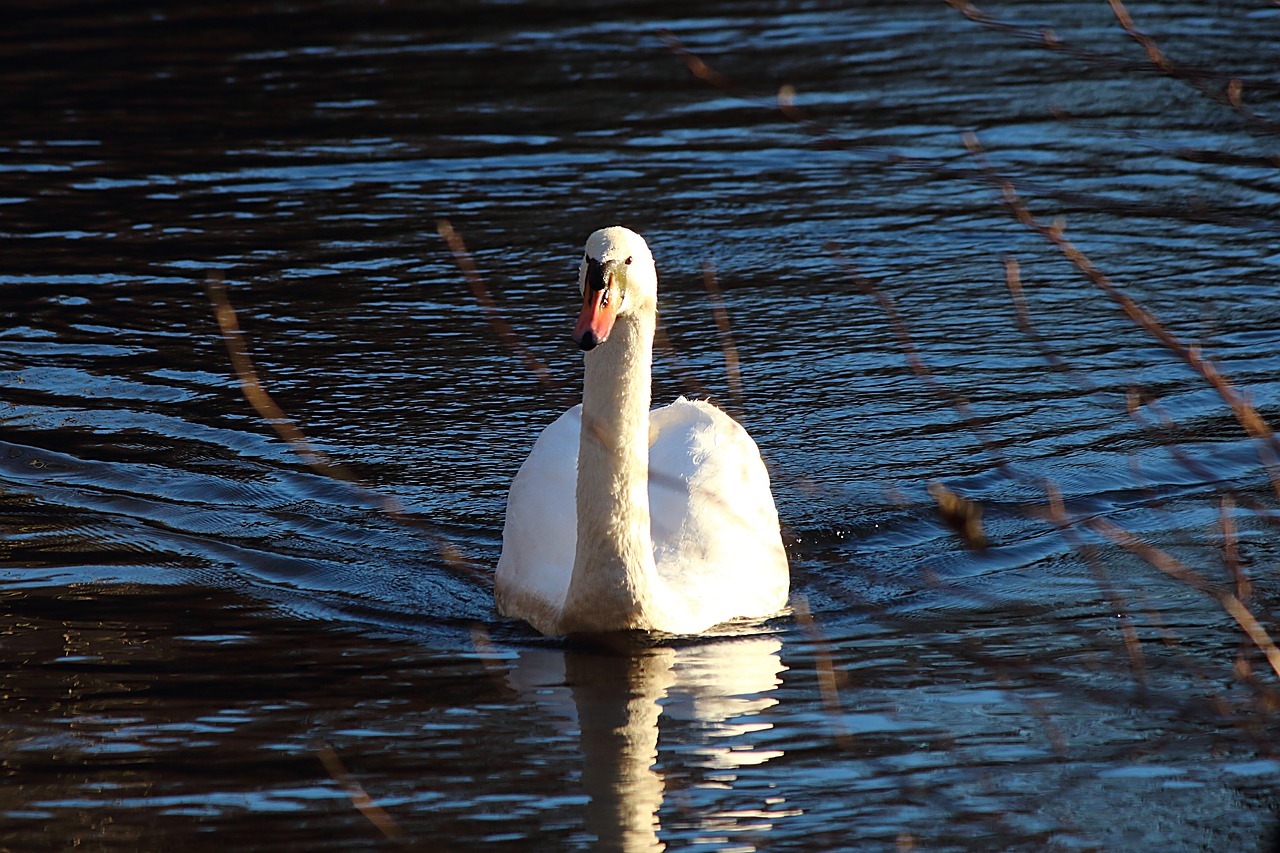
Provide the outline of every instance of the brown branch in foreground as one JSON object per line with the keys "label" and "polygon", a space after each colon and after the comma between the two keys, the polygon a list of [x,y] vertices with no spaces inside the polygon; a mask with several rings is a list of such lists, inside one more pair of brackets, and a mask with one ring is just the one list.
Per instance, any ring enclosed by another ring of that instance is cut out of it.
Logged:
{"label": "brown branch in foreground", "polygon": [[1259,457],[1270,478],[1276,493],[1280,497],[1279,442],[1268,424],[1228,377],[1218,369],[1215,363],[1205,357],[1199,347],[1187,345],[1167,330],[1157,317],[1122,291],[1092,261],[1086,254],[1066,238],[1062,220],[1046,225],[1037,219],[1009,180],[996,172],[989,162],[985,150],[974,133],[968,131],[964,136],[965,145],[991,181],[1000,189],[1004,201],[1018,221],[1029,229],[1045,237],[1050,243],[1097,287],[1118,304],[1125,315],[1188,365],[1215,389],[1230,409],[1243,430],[1255,440]]}
{"label": "brown branch in foreground", "polygon": [[809,634],[815,648],[815,668],[823,705],[830,719],[837,747],[845,751],[853,747],[853,738],[842,717],[844,712],[839,690],[847,681],[846,672],[836,669],[830,645],[820,631],[809,608],[807,599],[802,595],[795,595],[792,600],[792,607],[796,620]]}
{"label": "brown branch in foreground", "polygon": [[730,396],[737,411],[741,413],[744,409],[744,400],[739,356],[727,311],[717,279],[714,265],[707,261],[703,268],[703,283],[709,297],[713,317],[718,329],[719,339],[725,362],[726,375]]}
{"label": "brown branch in foreground", "polygon": [[1209,87],[1203,74],[1195,70],[1182,67],[1170,60],[1154,38],[1137,27],[1122,0],[1108,0],[1113,13],[1124,32],[1143,49],[1152,65],[1162,73],[1173,79],[1185,81],[1198,91],[1215,102],[1225,105],[1260,129],[1271,134],[1280,133],[1280,125],[1248,108],[1243,101],[1244,82],[1238,78],[1232,78],[1222,92]]}
{"label": "brown branch in foreground", "polygon": [[437,231],[449,247],[455,263],[461,271],[492,329],[503,344],[521,359],[525,366],[543,386],[549,390],[564,393],[547,365],[533,353],[502,314],[485,285],[461,236],[446,218],[437,221]]}
{"label": "brown branch in foreground", "polygon": [[1274,672],[1280,678],[1280,651],[1265,629],[1236,594],[1214,584],[1166,552],[1150,544],[1111,521],[1101,518],[1093,518],[1085,522],[1088,527],[1111,542],[1132,552],[1163,573],[1213,598],[1240,627],[1257,648],[1262,651]]}
{"label": "brown branch in foreground", "polygon": [[398,523],[412,525],[431,538],[445,565],[457,573],[484,587],[492,585],[491,574],[474,563],[454,544],[431,531],[422,522],[407,515],[401,502],[366,485],[353,473],[316,447],[283,409],[274,401],[262,383],[247,347],[221,271],[210,271],[206,278],[206,292],[212,306],[238,385],[249,404],[314,472],[349,485],[379,506],[381,510]]}
{"label": "brown branch in foreground", "polygon": [[1234,519],[1235,504],[1230,494],[1222,495],[1220,506],[1220,525],[1222,537],[1223,560],[1235,584],[1235,594],[1242,601],[1247,601],[1252,593],[1252,584],[1240,561],[1237,530]]}
{"label": "brown branch in foreground", "polygon": [[[1068,377],[1076,386],[1095,398],[1102,405],[1108,408],[1122,408],[1130,419],[1146,434],[1159,443],[1185,470],[1206,482],[1213,482],[1217,477],[1207,466],[1198,461],[1167,436],[1177,425],[1168,415],[1162,412],[1154,401],[1141,402],[1135,390],[1131,389],[1124,404],[1117,404],[1085,374],[1073,367],[1042,335],[1032,320],[1021,282],[1020,265],[1016,259],[1010,256],[1005,259],[1006,280],[1014,306],[1018,326],[1026,336],[1036,344],[1042,355],[1052,368]],[[1233,491],[1228,491],[1226,496],[1246,506],[1260,519],[1272,524],[1280,524],[1280,515],[1247,495],[1238,495]],[[1144,407],[1156,415],[1159,427],[1143,414]]]}
{"label": "brown branch in foreground", "polygon": [[1021,482],[1026,481],[1011,465],[995,439],[982,424],[965,397],[952,389],[939,380],[925,363],[905,321],[892,298],[886,294],[870,279],[860,273],[834,243],[826,243],[825,250],[844,267],[847,276],[866,294],[875,300],[889,320],[900,347],[913,373],[953,407],[995,462],[1000,471],[1011,479]]}
{"label": "brown branch in foreground", "polygon": [[[1249,109],[1243,102],[1242,94],[1245,87],[1256,90],[1273,91],[1277,88],[1273,81],[1262,79],[1245,80],[1224,74],[1215,69],[1175,62],[1169,58],[1153,37],[1139,29],[1121,0],[1108,0],[1116,19],[1126,34],[1142,48],[1151,67],[1168,78],[1184,83],[1211,100],[1229,108],[1259,129],[1269,134],[1280,132],[1280,124]],[[1014,36],[1091,66],[1133,71],[1133,64],[1125,57],[1083,48],[1059,37],[1052,29],[1029,27],[1002,20],[980,9],[969,0],[943,0],[950,6],[969,20],[990,30]],[[1218,88],[1225,80],[1225,87]]]}
{"label": "brown branch in foreground", "polygon": [[[206,293],[214,309],[215,316],[234,371],[243,395],[253,408],[272,428],[311,468],[319,473],[350,483],[356,483],[356,477],[315,447],[263,387],[252,359],[244,342],[244,336],[239,324],[237,315],[230,301],[222,272],[215,270],[208,273],[206,279]],[[399,505],[392,498],[380,498],[390,503],[388,511],[399,512]]]}
{"label": "brown branch in foreground", "polygon": [[374,801],[360,784],[348,772],[334,749],[325,743],[316,747],[316,755],[335,782],[339,785],[355,807],[388,839],[404,843],[408,840],[406,833],[393,818]]}

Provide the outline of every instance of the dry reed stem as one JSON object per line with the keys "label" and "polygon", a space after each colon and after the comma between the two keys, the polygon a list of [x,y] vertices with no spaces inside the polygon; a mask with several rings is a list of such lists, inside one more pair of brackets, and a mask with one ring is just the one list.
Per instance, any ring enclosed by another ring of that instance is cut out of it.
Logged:
{"label": "dry reed stem", "polygon": [[478,271],[461,235],[456,231],[447,219],[438,219],[437,224],[438,232],[449,248],[455,263],[461,271],[492,329],[501,342],[522,361],[527,370],[547,389],[561,394],[565,391],[556,381],[548,366],[538,358],[516,332],[500,311]]}
{"label": "dry reed stem", "polygon": [[712,315],[717,327],[720,345],[724,355],[726,376],[730,397],[737,412],[744,412],[744,400],[739,355],[733,335],[729,317],[717,279],[714,265],[707,261],[703,267],[703,282],[709,298]]}
{"label": "dry reed stem", "polygon": [[[254,409],[309,467],[321,474],[354,484],[358,481],[355,476],[315,447],[264,388],[245,342],[236,311],[231,304],[222,271],[210,271],[206,278],[206,293],[209,299],[242,394]],[[390,512],[399,512],[399,505],[392,498],[376,496]]]}
{"label": "dry reed stem", "polygon": [[263,385],[247,345],[221,271],[210,271],[206,278],[206,291],[237,381],[243,395],[255,411],[315,473],[345,483],[376,504],[388,516],[400,524],[411,525],[430,538],[447,567],[484,587],[493,584],[490,573],[480,568],[453,543],[432,532],[422,522],[407,515],[401,502],[393,497],[383,494],[362,482],[359,477],[315,447],[293,420],[274,400]]}
{"label": "dry reed stem", "polygon": [[1235,584],[1235,594],[1242,601],[1247,601],[1252,593],[1252,583],[1239,560],[1238,539],[1234,518],[1235,504],[1230,494],[1223,494],[1220,504],[1220,524],[1222,535],[1223,562],[1228,569]]}
{"label": "dry reed stem", "polygon": [[974,133],[966,132],[964,136],[965,145],[991,181],[999,188],[1003,199],[1017,220],[1030,230],[1043,236],[1068,260],[1097,287],[1118,304],[1127,317],[1186,363],[1218,392],[1246,434],[1255,439],[1255,448],[1276,492],[1280,497],[1280,461],[1277,457],[1280,445],[1270,427],[1244,395],[1235,386],[1229,377],[1218,369],[1215,363],[1205,357],[1199,347],[1188,345],[1169,332],[1156,316],[1122,291],[1092,261],[1089,257],[1065,236],[1063,223],[1060,219],[1048,226],[1037,219],[1009,180],[996,172],[989,161],[985,150]]}
{"label": "dry reed stem", "polygon": [[1114,15],[1124,32],[1143,49],[1152,65],[1162,73],[1171,78],[1186,82],[1210,99],[1227,106],[1257,127],[1270,134],[1280,133],[1280,124],[1270,120],[1249,109],[1243,101],[1244,82],[1238,78],[1231,78],[1222,92],[1210,88],[1203,72],[1178,65],[1170,60],[1154,38],[1138,28],[1121,0],[1108,0]]}
{"label": "dry reed stem", "polygon": [[815,649],[815,669],[824,708],[829,716],[837,746],[843,750],[853,747],[853,738],[842,718],[844,710],[839,691],[847,680],[844,674],[836,669],[830,645],[821,632],[812,616],[807,599],[802,595],[793,595],[792,608],[796,620],[809,635]]}
{"label": "dry reed stem", "polygon": [[407,835],[395,820],[373,800],[361,785],[348,772],[334,749],[325,743],[316,747],[317,756],[335,782],[342,788],[354,806],[358,810],[388,839],[403,843],[408,841]]}
{"label": "dry reed stem", "polygon": [[1113,543],[1139,556],[1146,562],[1162,572],[1213,598],[1240,627],[1258,649],[1262,651],[1276,675],[1280,679],[1280,651],[1267,632],[1236,594],[1214,584],[1166,552],[1148,543],[1115,523],[1103,518],[1092,518],[1085,522],[1086,526]]}
{"label": "dry reed stem", "polygon": [[1060,489],[1054,483],[1045,481],[1043,487],[1048,500],[1046,511],[1047,518],[1064,537],[1073,551],[1081,556],[1100,589],[1116,612],[1120,621],[1121,635],[1135,682],[1143,688],[1147,688],[1147,665],[1144,651],[1130,612],[1128,601],[1114,585],[1104,563],[1098,559],[1087,543],[1083,542],[1076,531],[1077,520],[1068,515]]}
{"label": "dry reed stem", "polygon": [[[1229,108],[1263,132],[1273,135],[1280,131],[1280,124],[1249,109],[1243,102],[1242,94],[1245,87],[1274,91],[1276,83],[1263,79],[1246,81],[1238,77],[1224,75],[1215,69],[1194,66],[1172,61],[1153,37],[1139,29],[1120,0],[1108,0],[1113,13],[1124,32],[1143,49],[1149,65],[1168,78],[1184,83],[1210,99]],[[1012,35],[1096,67],[1108,67],[1126,71],[1132,71],[1132,63],[1123,57],[1082,48],[1061,38],[1050,28],[1035,29],[1001,20],[981,10],[968,0],[945,0],[951,7],[971,21],[993,31]],[[1225,78],[1225,86],[1217,88]]]}

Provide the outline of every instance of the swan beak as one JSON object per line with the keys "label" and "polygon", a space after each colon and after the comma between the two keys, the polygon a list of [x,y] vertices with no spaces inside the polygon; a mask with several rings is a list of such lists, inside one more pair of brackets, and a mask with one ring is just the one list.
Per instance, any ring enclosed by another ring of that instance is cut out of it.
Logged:
{"label": "swan beak", "polygon": [[613,286],[613,276],[609,275],[609,280],[603,287],[596,289],[586,287],[582,309],[573,333],[573,339],[583,351],[588,351],[607,340],[616,319],[619,299]]}

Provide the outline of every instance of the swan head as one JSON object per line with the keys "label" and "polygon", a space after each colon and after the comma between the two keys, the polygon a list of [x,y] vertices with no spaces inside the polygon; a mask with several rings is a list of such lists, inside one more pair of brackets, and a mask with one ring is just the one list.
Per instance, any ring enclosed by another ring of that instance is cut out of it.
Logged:
{"label": "swan head", "polygon": [[583,300],[581,313],[573,333],[573,340],[584,350],[590,350],[606,341],[618,316],[656,310],[657,284],[656,269],[648,246],[639,234],[619,225],[595,231],[587,240],[579,275],[579,287]]}

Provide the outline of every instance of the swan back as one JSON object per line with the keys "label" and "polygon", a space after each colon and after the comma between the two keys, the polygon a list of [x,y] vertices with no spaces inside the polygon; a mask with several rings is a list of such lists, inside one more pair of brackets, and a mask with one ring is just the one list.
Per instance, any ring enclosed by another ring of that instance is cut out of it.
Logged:
{"label": "swan back", "polygon": [[684,602],[685,620],[699,631],[737,616],[763,617],[785,608],[789,587],[789,572],[767,470],[754,441],[736,421],[708,402],[679,399],[652,412],[649,487],[651,523],[656,568],[662,585],[672,597],[678,597]]}
{"label": "swan back", "polygon": [[[760,618],[778,613],[786,604],[790,579],[767,472],[755,443],[741,426],[712,404],[681,398],[650,413],[648,494],[651,536],[657,573],[656,597],[663,602],[663,625],[654,627],[672,634],[692,634],[737,617]],[[544,634],[554,634],[567,596],[577,537],[574,507],[581,422],[581,405],[569,410],[543,432],[512,483],[496,581],[499,611],[523,618]]]}

